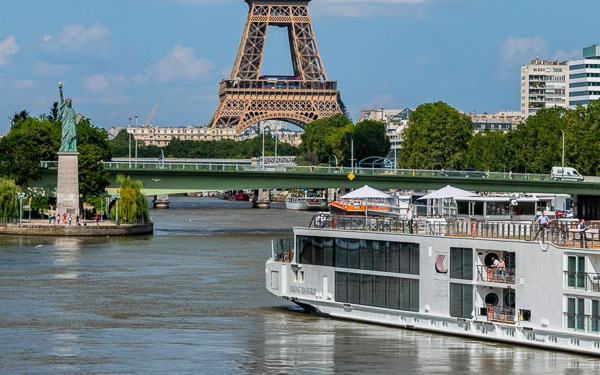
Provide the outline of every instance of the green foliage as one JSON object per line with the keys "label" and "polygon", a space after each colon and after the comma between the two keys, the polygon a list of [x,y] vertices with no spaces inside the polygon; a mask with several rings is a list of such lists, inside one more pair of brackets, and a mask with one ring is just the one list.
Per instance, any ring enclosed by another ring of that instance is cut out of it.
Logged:
{"label": "green foliage", "polygon": [[403,149],[399,157],[399,164],[406,168],[431,169],[459,169],[463,167],[468,143],[472,136],[473,126],[470,118],[443,102],[421,104],[412,114],[403,135]]}
{"label": "green foliage", "polygon": [[[119,206],[119,221],[130,223],[150,223],[149,209],[147,199],[141,192],[143,186],[140,181],[132,181],[129,176],[117,175],[117,181],[119,186],[118,193],[121,197],[118,204]],[[113,205],[111,209],[111,218],[116,219],[116,205]]]}
{"label": "green foliage", "polygon": [[346,159],[347,152],[346,147],[348,133],[352,131],[353,123],[342,115],[336,115],[329,118],[319,119],[310,123],[306,126],[302,135],[302,142],[300,149],[305,156],[305,159],[309,159],[307,153],[311,152],[312,157],[316,152],[316,158],[319,163],[327,163],[330,155],[335,154],[340,159]]}
{"label": "green foliage", "polygon": [[474,135],[469,141],[465,163],[467,167],[473,169],[481,171],[504,171],[507,167],[511,168],[511,162],[507,153],[508,145],[508,135],[502,132],[492,132],[484,131]]}
{"label": "green foliage", "polygon": [[30,180],[35,180],[41,177],[39,166],[40,161],[47,160],[57,160],[56,152],[60,146],[60,125],[45,121],[40,121],[33,118],[29,117],[24,120],[19,121],[18,126],[14,126],[8,134],[0,140],[0,175],[15,180],[17,184],[22,185],[26,184]]}
{"label": "green foliage", "polygon": [[97,144],[84,144],[77,147],[80,154],[78,159],[79,173],[79,191],[82,198],[82,202],[91,197],[101,195],[109,185],[108,174],[101,162],[106,151],[101,149]]}
{"label": "green foliage", "polygon": [[359,161],[365,158],[373,156],[379,156],[383,157],[387,156],[391,146],[390,141],[386,133],[386,125],[381,122],[368,120],[357,123],[353,130],[354,140],[355,159]]}
{"label": "green foliage", "polygon": [[20,187],[16,185],[14,181],[9,179],[0,179],[0,221],[3,222],[9,221],[13,219],[18,218],[19,214],[19,204],[17,194],[21,191]]}
{"label": "green foliage", "polygon": [[[226,139],[218,141],[197,141],[173,139],[168,146],[163,147],[138,145],[138,157],[143,158],[154,158],[159,157],[162,149],[165,157],[171,158],[226,158],[237,159],[257,157],[262,156],[262,135],[243,141],[237,141]],[[108,142],[113,156],[118,157],[128,157],[129,153],[129,135],[125,130],[121,130],[115,138]],[[299,151],[298,148],[278,141],[277,145],[278,155],[293,156],[297,155]],[[269,134],[265,134],[265,153],[268,157],[274,155],[275,137]],[[135,141],[132,137],[132,158],[135,154]]]}

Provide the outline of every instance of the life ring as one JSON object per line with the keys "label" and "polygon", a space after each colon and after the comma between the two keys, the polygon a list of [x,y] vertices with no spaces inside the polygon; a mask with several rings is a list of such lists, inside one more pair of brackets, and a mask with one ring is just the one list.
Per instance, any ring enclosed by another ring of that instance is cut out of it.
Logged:
{"label": "life ring", "polygon": [[494,311],[493,307],[488,307],[487,311],[487,315],[488,321],[494,320],[493,319],[494,315]]}
{"label": "life ring", "polygon": [[477,229],[477,225],[476,223],[472,223],[471,230],[471,235],[472,237],[476,237]]}

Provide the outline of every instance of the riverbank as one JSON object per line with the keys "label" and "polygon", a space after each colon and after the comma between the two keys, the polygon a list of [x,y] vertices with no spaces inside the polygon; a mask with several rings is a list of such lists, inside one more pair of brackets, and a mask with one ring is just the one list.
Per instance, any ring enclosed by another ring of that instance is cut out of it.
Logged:
{"label": "riverbank", "polygon": [[147,235],[153,234],[154,227],[153,223],[143,224],[123,224],[117,225],[111,222],[103,222],[99,223],[91,222],[84,225],[50,224],[45,220],[37,220],[19,225],[15,224],[0,225],[0,235],[33,236],[66,236],[75,237],[79,236],[84,237],[126,236]]}

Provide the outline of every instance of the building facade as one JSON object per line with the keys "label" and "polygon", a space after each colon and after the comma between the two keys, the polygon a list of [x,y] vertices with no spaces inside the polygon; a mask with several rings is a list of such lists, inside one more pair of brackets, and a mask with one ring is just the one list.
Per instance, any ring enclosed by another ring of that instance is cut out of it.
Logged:
{"label": "building facade", "polygon": [[521,66],[521,111],[524,118],[533,115],[539,110],[544,108],[561,107],[567,107],[569,102],[569,96],[568,87],[569,83],[568,62],[549,61],[536,59],[529,64]]}
{"label": "building facade", "polygon": [[569,62],[569,106],[572,107],[579,105],[585,106],[594,100],[600,99],[600,45],[594,45],[583,49],[583,59]]}
{"label": "building facade", "polygon": [[[227,139],[238,141],[253,138],[262,133],[255,131],[247,131],[241,134],[237,134],[235,127],[218,127],[198,126],[176,127],[157,127],[151,126],[125,127],[114,127],[109,129],[109,137],[114,138],[120,131],[124,130],[130,133],[134,139],[146,146],[154,145],[160,147],[165,147],[174,139],[190,141],[217,141]],[[267,132],[273,134],[277,133],[278,140],[283,143],[287,143],[292,145],[297,146],[301,143],[301,132],[285,129],[271,124]]]}
{"label": "building facade", "polygon": [[409,108],[399,109],[388,109],[380,108],[382,109],[361,110],[360,116],[358,122],[369,120],[382,122],[386,124],[386,131],[391,143],[391,154],[397,151],[401,148],[402,138],[402,132],[407,125],[411,114],[412,114],[413,110]]}
{"label": "building facade", "polygon": [[523,122],[524,118],[520,111],[499,111],[495,114],[479,114],[471,113],[468,115],[471,119],[473,123],[475,132],[483,131],[483,130],[507,132],[515,129]]}

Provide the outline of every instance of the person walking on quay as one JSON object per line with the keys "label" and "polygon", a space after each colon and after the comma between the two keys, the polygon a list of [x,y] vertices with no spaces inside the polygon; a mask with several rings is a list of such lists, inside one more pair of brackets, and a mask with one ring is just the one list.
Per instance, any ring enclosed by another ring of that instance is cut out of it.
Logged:
{"label": "person walking on quay", "polygon": [[76,215],[76,226],[80,226],[80,219],[79,215],[80,214]]}
{"label": "person walking on quay", "polygon": [[99,226],[100,216],[98,215],[96,215],[95,219],[97,226]]}
{"label": "person walking on quay", "polygon": [[536,241],[538,237],[538,236],[541,232],[541,240],[543,243],[545,239],[546,229],[547,227],[550,222],[550,219],[545,215],[544,211],[541,211],[541,215],[537,218],[535,222],[539,225],[539,228],[534,238],[534,241]]}
{"label": "person walking on quay", "polygon": [[584,219],[580,219],[580,221],[577,226],[578,231],[579,229],[580,239],[580,247],[583,248],[587,248],[586,239],[586,230],[588,229],[585,223]]}
{"label": "person walking on quay", "polygon": [[409,207],[407,211],[407,215],[406,218],[408,222],[409,228],[409,233],[412,234],[413,234],[413,224],[414,222],[413,213],[410,207]]}
{"label": "person walking on quay", "polygon": [[48,215],[48,224],[51,225],[52,223],[52,217],[49,213]]}
{"label": "person walking on quay", "polygon": [[63,224],[66,224],[67,222],[67,217],[66,213],[63,213]]}
{"label": "person walking on quay", "polygon": [[68,221],[68,222],[69,227],[72,223],[72,216],[73,215],[69,214]]}

